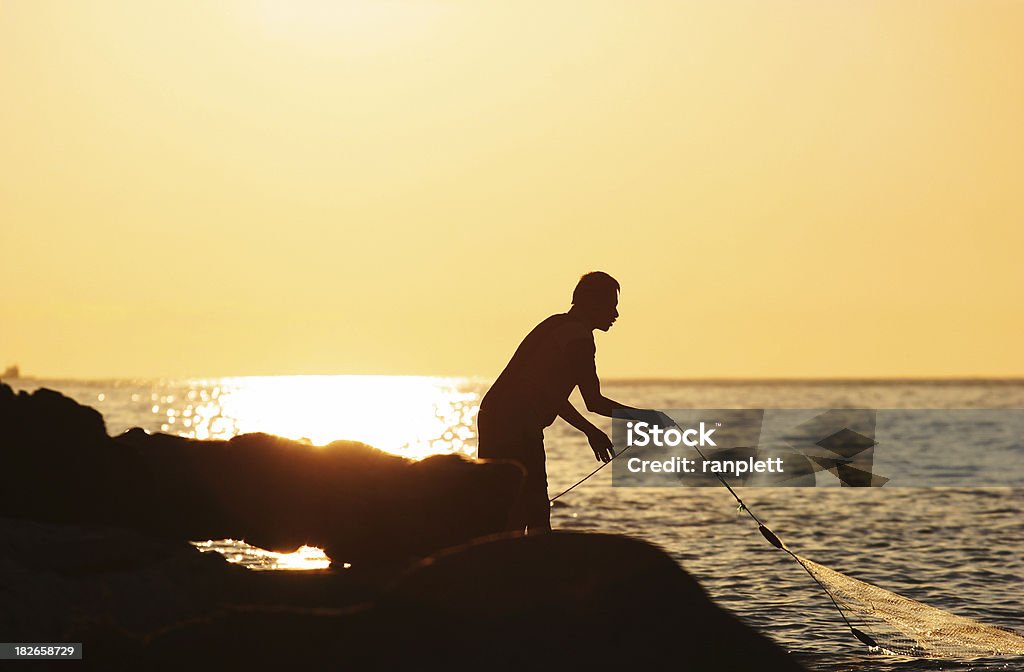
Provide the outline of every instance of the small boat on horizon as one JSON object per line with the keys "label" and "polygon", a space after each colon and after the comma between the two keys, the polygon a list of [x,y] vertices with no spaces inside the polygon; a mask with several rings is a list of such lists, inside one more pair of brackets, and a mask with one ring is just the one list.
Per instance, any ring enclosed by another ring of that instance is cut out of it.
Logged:
{"label": "small boat on horizon", "polygon": [[0,378],[5,380],[10,379],[18,379],[21,377],[19,368],[16,364],[7,367],[4,371]]}

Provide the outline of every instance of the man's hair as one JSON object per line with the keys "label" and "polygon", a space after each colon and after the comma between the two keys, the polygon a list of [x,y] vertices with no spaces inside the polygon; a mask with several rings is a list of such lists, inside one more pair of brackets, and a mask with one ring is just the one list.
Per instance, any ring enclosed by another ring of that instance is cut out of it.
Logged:
{"label": "man's hair", "polygon": [[585,274],[581,277],[574,290],[572,297],[572,305],[589,304],[595,300],[610,295],[614,296],[620,289],[619,282],[606,273],[599,271],[594,271]]}

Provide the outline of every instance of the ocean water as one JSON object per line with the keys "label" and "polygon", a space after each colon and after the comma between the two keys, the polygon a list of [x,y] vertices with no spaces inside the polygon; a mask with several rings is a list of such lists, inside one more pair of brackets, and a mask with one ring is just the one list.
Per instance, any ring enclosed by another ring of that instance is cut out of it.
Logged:
{"label": "ocean water", "polygon": [[[942,487],[822,488],[747,488],[739,491],[746,503],[798,553],[841,572],[936,607],[998,625],[1024,630],[1024,487],[956,486],[937,459],[932,467]],[[361,376],[304,376],[175,380],[14,380],[15,389],[53,388],[103,412],[111,435],[135,427],[199,438],[227,438],[239,433],[261,431],[322,444],[338,439],[356,439],[414,459],[442,451],[475,455],[475,417],[487,380]],[[836,672],[846,670],[1021,670],[1024,659],[1000,658],[959,661],[919,660],[874,654],[852,637],[826,597],[796,563],[768,544],[722,488],[614,488],[607,468],[557,502],[552,515],[554,528],[620,533],[642,538],[660,546],[700,581],[716,602],[793,653],[810,669]],[[659,408],[735,408],[1024,409],[1024,381],[922,382],[619,382],[604,384],[607,396],[632,405]],[[550,494],[564,490],[595,467],[595,461],[584,437],[559,420],[546,433]],[[231,560],[256,569],[312,568],[327,562],[318,550],[305,548],[294,554],[274,554],[231,540],[195,540],[202,549],[222,552]],[[1024,471],[1024,436],[1003,446],[1000,458],[1008,475]],[[941,450],[961,462],[978,451],[977,442],[941,442]],[[939,428],[921,426],[917,434],[927,436]],[[594,417],[595,423],[610,431],[610,421]],[[897,445],[885,449],[898,457]]]}

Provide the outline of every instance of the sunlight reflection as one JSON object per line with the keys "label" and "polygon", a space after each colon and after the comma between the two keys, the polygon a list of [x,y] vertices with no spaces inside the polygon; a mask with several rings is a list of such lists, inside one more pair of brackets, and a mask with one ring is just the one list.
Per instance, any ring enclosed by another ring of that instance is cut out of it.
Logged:
{"label": "sunlight reflection", "polygon": [[[165,408],[162,429],[167,432],[173,425],[183,437],[226,439],[241,433],[262,432],[322,445],[341,439],[360,441],[384,450],[415,459],[438,453],[473,453],[474,422],[479,402],[479,392],[463,380],[420,377],[364,376],[287,376],[220,379],[215,387],[198,380],[179,403],[180,408]],[[190,418],[189,423],[178,423],[176,418]],[[153,414],[160,413],[160,406],[153,405]]]}
{"label": "sunlight reflection", "polygon": [[331,561],[321,549],[304,545],[292,553],[278,553],[254,547],[241,541],[225,539],[191,543],[202,552],[220,552],[230,561],[254,570],[301,570],[324,569],[329,567]]}

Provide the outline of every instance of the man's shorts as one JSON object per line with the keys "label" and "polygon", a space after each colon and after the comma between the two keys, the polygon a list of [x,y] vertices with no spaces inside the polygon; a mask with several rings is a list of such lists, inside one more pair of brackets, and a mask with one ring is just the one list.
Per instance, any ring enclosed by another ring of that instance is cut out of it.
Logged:
{"label": "man's shorts", "polygon": [[533,427],[482,408],[477,417],[478,439],[478,457],[482,459],[512,459],[518,461],[527,472],[519,501],[514,508],[509,526],[511,530],[530,528],[537,532],[550,530],[550,504],[548,499],[543,432],[543,427]]}

